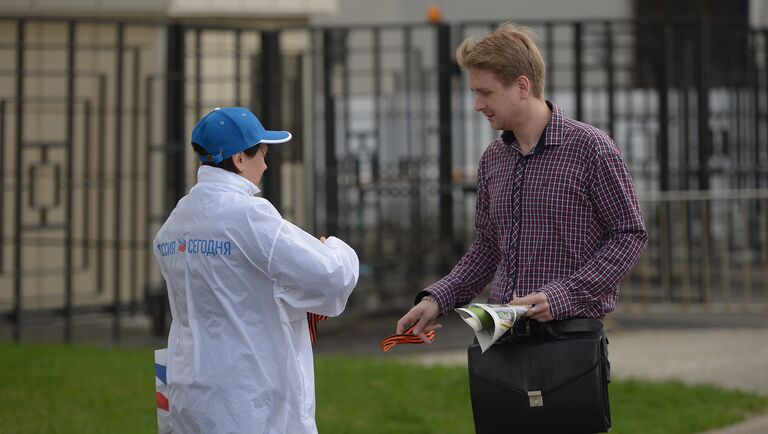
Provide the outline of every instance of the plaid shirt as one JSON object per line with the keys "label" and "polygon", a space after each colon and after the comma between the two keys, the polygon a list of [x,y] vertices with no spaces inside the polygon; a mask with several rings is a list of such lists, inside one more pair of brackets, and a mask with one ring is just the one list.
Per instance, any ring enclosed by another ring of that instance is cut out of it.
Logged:
{"label": "plaid shirt", "polygon": [[597,128],[565,117],[555,104],[547,101],[553,115],[535,149],[524,156],[512,132],[506,132],[491,142],[481,157],[477,175],[477,196],[475,222],[476,240],[449,274],[423,291],[420,295],[432,294],[438,302],[442,313],[469,302],[493,279],[488,303],[503,303],[539,291],[547,295],[554,318],[601,317],[615,308],[621,280],[644,251],[647,235],[630,175],[618,149],[611,138]]}

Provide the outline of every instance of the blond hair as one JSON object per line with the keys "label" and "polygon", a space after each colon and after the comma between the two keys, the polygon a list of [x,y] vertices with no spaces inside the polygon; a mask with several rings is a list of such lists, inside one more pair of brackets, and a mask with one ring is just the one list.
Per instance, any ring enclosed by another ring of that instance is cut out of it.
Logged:
{"label": "blond hair", "polygon": [[529,79],[534,97],[542,98],[545,78],[545,65],[541,54],[534,41],[535,36],[531,29],[507,22],[502,24],[495,30],[477,42],[471,37],[464,40],[457,49],[456,55],[459,65],[464,69],[477,69],[493,72],[504,86],[509,87],[519,76],[525,76]]}

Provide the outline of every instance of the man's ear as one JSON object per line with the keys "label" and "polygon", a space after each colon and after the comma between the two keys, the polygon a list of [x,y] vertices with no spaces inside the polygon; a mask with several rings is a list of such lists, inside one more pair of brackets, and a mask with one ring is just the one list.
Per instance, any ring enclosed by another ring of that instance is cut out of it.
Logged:
{"label": "man's ear", "polygon": [[516,83],[515,83],[517,87],[520,94],[521,99],[526,99],[530,96],[531,88],[530,80],[526,76],[522,75],[516,79]]}

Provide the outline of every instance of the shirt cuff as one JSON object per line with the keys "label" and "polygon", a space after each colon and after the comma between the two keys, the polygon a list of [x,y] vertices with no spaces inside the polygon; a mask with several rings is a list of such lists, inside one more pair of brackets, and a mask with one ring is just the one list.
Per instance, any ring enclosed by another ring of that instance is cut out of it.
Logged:
{"label": "shirt cuff", "polygon": [[551,282],[539,290],[539,292],[543,292],[547,297],[552,315],[555,320],[565,319],[571,317],[571,301],[569,295],[569,291],[564,283],[555,281],[556,282]]}
{"label": "shirt cuff", "polygon": [[432,295],[437,301],[441,315],[444,315],[448,311],[454,309],[455,302],[452,291],[447,286],[439,281],[419,292],[416,297],[416,305],[420,302],[422,298],[428,295]]}

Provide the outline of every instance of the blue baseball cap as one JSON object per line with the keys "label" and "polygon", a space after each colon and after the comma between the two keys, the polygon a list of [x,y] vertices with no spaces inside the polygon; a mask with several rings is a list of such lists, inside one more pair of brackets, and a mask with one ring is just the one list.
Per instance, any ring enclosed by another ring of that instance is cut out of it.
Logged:
{"label": "blue baseball cap", "polygon": [[269,145],[283,143],[289,141],[293,135],[286,131],[270,131],[265,129],[257,117],[247,109],[238,107],[215,108],[196,123],[192,133],[192,142],[201,145],[209,154],[200,157],[200,161],[218,163],[231,156],[261,143]]}

